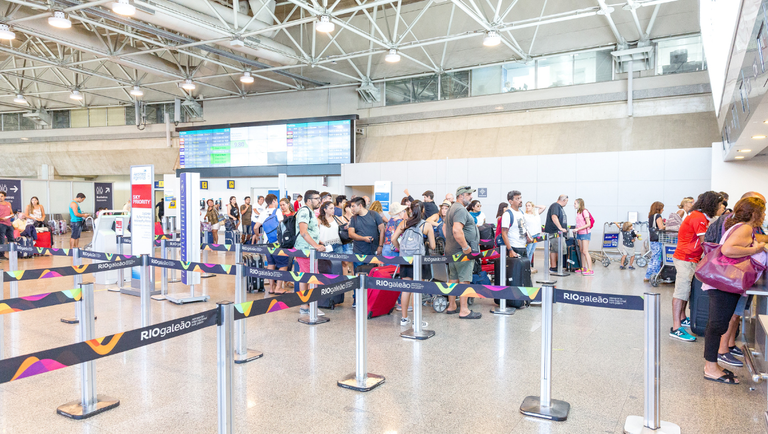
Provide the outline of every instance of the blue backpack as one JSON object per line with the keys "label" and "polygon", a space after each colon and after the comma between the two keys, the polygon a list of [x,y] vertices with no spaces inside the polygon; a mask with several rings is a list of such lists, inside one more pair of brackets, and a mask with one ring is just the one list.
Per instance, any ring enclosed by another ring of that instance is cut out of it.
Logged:
{"label": "blue backpack", "polygon": [[270,216],[266,219],[262,225],[265,235],[266,233],[268,243],[275,243],[278,239],[278,229],[280,224],[276,215],[277,209],[276,207]]}
{"label": "blue backpack", "polygon": [[[495,247],[498,247],[504,244],[504,241],[501,232],[504,228],[499,228],[499,234],[496,236],[495,241]],[[510,228],[513,227],[514,219],[514,215],[510,209],[505,212],[509,213],[510,217]]]}

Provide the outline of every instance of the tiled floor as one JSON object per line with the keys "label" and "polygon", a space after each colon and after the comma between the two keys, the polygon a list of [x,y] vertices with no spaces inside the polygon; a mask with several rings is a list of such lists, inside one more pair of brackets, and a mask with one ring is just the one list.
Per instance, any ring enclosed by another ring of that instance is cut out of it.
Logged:
{"label": "tiled floor", "polygon": [[[473,307],[484,314],[479,321],[463,321],[425,308],[425,318],[437,336],[424,342],[400,339],[399,314],[368,320],[369,371],[386,376],[386,383],[369,393],[358,393],[336,387],[336,381],[355,370],[354,314],[349,293],[345,304],[326,314],[332,321],[316,327],[297,323],[297,309],[247,319],[249,347],[264,351],[264,358],[235,368],[235,432],[336,433],[621,433],[627,416],[643,414],[642,312],[602,309],[560,304],[554,306],[553,397],[571,403],[571,412],[566,422],[550,422],[520,415],[519,406],[527,395],[539,395],[540,355],[540,307],[530,307],[508,317],[490,315],[492,301],[480,300]],[[73,367],[0,385],[0,432],[15,433],[214,433],[217,429],[215,327],[97,361],[97,392],[121,399],[120,407],[84,421],[73,421],[55,414],[56,407],[79,397],[79,367]],[[735,387],[706,382],[702,377],[703,338],[693,344],[670,340],[664,335],[662,342],[662,419],[679,424],[684,433],[765,433],[766,396],[759,390],[751,391],[745,369],[734,369],[746,383]],[[77,341],[77,329],[58,320],[73,313],[74,305],[70,304],[4,316],[6,358]],[[642,283],[644,270],[622,271],[613,263],[607,270],[600,265],[593,277],[572,276],[560,279],[558,286],[578,290],[606,293],[641,294],[650,287]],[[139,299],[106,291],[96,286],[97,336],[140,327]],[[213,308],[216,300],[233,299],[234,277],[219,276],[204,280],[202,290],[211,296],[211,302],[179,306],[166,302],[152,302],[153,323]],[[19,283],[21,296],[71,287],[72,277]],[[22,268],[69,265],[70,258],[49,257],[20,261]],[[662,329],[669,329],[671,287],[662,287]],[[211,253],[209,262],[233,263],[233,254]],[[175,283],[171,291],[187,292],[185,288]]]}

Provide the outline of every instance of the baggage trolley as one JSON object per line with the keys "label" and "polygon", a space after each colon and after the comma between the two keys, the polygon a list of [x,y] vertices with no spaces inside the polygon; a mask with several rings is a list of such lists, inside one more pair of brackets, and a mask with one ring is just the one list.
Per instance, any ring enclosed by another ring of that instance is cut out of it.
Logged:
{"label": "baggage trolley", "polygon": [[[621,233],[619,228],[612,222],[606,222],[603,226],[603,242],[600,253],[601,260],[603,267],[608,267],[613,262],[618,262],[622,255],[618,248],[621,241]],[[614,254],[619,256],[617,259],[612,259],[610,255]]]}
{"label": "baggage trolley", "polygon": [[[661,266],[658,273],[652,276],[651,277],[650,282],[653,287],[658,287],[660,283],[675,283],[674,273],[675,271],[673,257],[675,252],[678,239],[678,232],[674,231],[658,230],[659,242],[662,243],[662,257]],[[669,270],[664,278],[665,268]]]}
{"label": "baggage trolley", "polygon": [[[642,242],[643,253],[636,254],[635,264],[639,267],[646,267],[648,264],[648,259],[651,253],[649,239],[650,241],[650,235],[648,222],[634,222],[635,231],[641,236],[638,240]],[[638,244],[636,241],[636,245]]]}

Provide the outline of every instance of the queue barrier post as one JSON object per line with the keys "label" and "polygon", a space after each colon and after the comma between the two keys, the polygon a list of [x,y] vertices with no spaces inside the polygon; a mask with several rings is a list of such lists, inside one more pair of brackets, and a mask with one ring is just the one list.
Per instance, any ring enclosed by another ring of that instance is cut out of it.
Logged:
{"label": "queue barrier post", "polygon": [[[17,245],[14,241],[13,243],[9,243],[9,271],[13,272],[18,270],[18,256]],[[10,283],[10,298],[18,298],[18,282],[12,280]]]}
{"label": "queue barrier post", "polygon": [[150,288],[150,279],[149,272],[150,268],[149,263],[149,255],[141,255],[140,278],[140,294],[141,316],[141,326],[145,327],[149,326],[151,321]]}
{"label": "queue barrier post", "polygon": [[[81,396],[80,400],[73,401],[57,407],[57,414],[74,419],[85,419],[119,406],[120,401],[114,398],[96,394],[96,378],[95,361],[81,362]],[[83,341],[95,339],[94,300],[94,287],[92,283],[86,284],[79,283],[79,287],[81,291],[81,300],[75,303],[80,313],[80,340]]]}
{"label": "queue barrier post", "polygon": [[[208,249],[203,249],[202,256],[202,262],[207,264],[208,262]],[[214,277],[217,275],[211,273],[203,272],[200,277],[203,278],[209,278]],[[209,231],[205,231],[204,235],[206,242],[208,238],[208,235],[207,237],[208,232]]]}
{"label": "queue barrier post", "polygon": [[[175,216],[170,216],[171,241],[177,241],[176,224],[176,220]],[[181,277],[177,278],[176,275],[176,269],[171,269],[169,277],[169,283],[177,283],[181,282]],[[177,249],[173,248],[175,249],[170,249],[170,260],[177,260],[176,255]]]}
{"label": "queue barrier post", "polygon": [[[499,286],[507,286],[507,248],[505,244],[499,245],[499,254],[500,254],[498,266],[499,266]],[[499,299],[499,306],[490,310],[491,313],[498,315],[514,315],[517,309],[513,308],[507,307],[507,299]]]}
{"label": "queue barrier post", "polygon": [[[61,322],[68,324],[76,324],[80,322],[80,309],[75,305],[75,317],[67,317],[61,318]],[[75,248],[73,251],[73,257],[72,261],[74,266],[81,266],[82,264],[81,252],[79,248]],[[74,287],[78,287],[82,282],[82,275],[76,273],[73,278],[74,282]]]}
{"label": "queue barrier post", "polygon": [[356,371],[336,383],[340,387],[366,393],[384,383],[385,378],[380,375],[369,373],[367,365],[367,309],[361,307],[367,306],[367,286],[365,285],[366,275],[359,275],[360,285],[357,289],[356,301],[358,304],[358,308],[355,313],[356,323]]}
{"label": "queue barrier post", "polygon": [[564,271],[563,250],[564,234],[559,234],[557,241],[558,246],[557,247],[558,252],[557,253],[557,272],[550,274],[561,277],[565,277],[571,274],[565,270]]}
{"label": "queue barrier post", "polygon": [[217,374],[218,396],[218,434],[231,434],[234,430],[233,426],[234,420],[233,397],[234,382],[233,377],[234,359],[233,355],[234,351],[233,339],[234,305],[228,301],[223,301],[218,303],[219,311],[219,320],[217,326]]}
{"label": "queue barrier post", "polygon": [[570,404],[564,401],[551,399],[552,349],[552,318],[555,281],[536,281],[541,285],[542,301],[542,340],[541,383],[540,396],[529,396],[525,398],[520,408],[520,412],[525,415],[557,421],[566,421],[570,408]]}
{"label": "queue barrier post", "polygon": [[544,244],[544,280],[547,281],[551,280],[550,275],[550,235],[546,234],[543,242]]}
{"label": "queue barrier post", "polygon": [[[0,360],[4,359],[4,314],[0,318]],[[5,272],[0,269],[0,301],[4,300],[4,280]]]}
{"label": "queue barrier post", "polygon": [[[422,340],[426,340],[436,335],[435,331],[422,329],[428,325],[423,320],[422,310],[421,293],[413,293],[411,298],[413,299],[413,324],[411,328],[401,333],[401,337],[409,339]],[[422,255],[413,255],[413,281],[419,281],[422,279]],[[367,306],[367,289],[366,292],[366,303],[362,306]],[[407,311],[408,306],[403,306],[402,308]],[[357,296],[359,301],[360,295]],[[365,308],[364,312],[368,311]]]}
{"label": "queue barrier post", "polygon": [[660,293],[644,293],[644,339],[645,343],[644,360],[644,416],[628,416],[623,431],[628,434],[680,434],[681,430],[678,425],[660,420],[660,354],[661,350],[660,305]]}
{"label": "queue barrier post", "polygon": [[[115,288],[109,288],[108,291],[113,292],[120,292],[123,284],[124,284],[124,270],[121,268],[117,270],[117,280]],[[123,236],[117,234],[116,239],[116,246],[118,255],[123,255]]]}
{"label": "queue barrier post", "polygon": [[[301,315],[298,320],[299,322],[310,325],[315,325],[325,323],[330,321],[330,319],[326,317],[319,317],[318,312],[318,301],[313,302],[309,303],[309,315]],[[310,273],[317,273],[317,267],[316,250],[312,249],[310,251],[309,264],[310,262]]]}
{"label": "queue barrier post", "polygon": [[[168,292],[168,269],[162,266],[161,271],[161,292],[159,295],[155,295],[151,296],[151,300],[160,301],[166,300],[166,296]],[[166,240],[164,239],[160,240],[161,255],[161,259],[168,259],[168,250]],[[168,220],[164,218],[165,221],[168,222]]]}
{"label": "queue barrier post", "polygon": [[[243,364],[262,357],[264,353],[247,348],[247,323],[244,319],[234,323],[235,333],[235,347],[234,362],[238,364]],[[245,303],[246,299],[246,292],[244,263],[237,262],[236,267],[235,304]]]}

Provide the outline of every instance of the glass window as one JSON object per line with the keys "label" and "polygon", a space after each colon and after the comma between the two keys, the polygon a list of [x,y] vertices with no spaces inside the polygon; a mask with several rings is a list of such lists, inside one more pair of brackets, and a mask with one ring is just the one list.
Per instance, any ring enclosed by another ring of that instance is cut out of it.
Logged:
{"label": "glass window", "polygon": [[21,121],[20,126],[20,130],[33,130],[37,128],[36,124],[31,118],[22,116],[21,114],[20,119]]}
{"label": "glass window", "polygon": [[488,67],[472,69],[471,92],[472,96],[477,96],[495,94],[501,93],[502,89],[502,66],[490,66]]}
{"label": "glass window", "polygon": [[[157,113],[158,105],[146,105],[144,110],[145,118],[145,124],[153,124],[157,123]],[[162,106],[160,110],[162,113]]]}
{"label": "glass window", "polygon": [[503,65],[503,92],[521,91],[535,89],[536,77],[535,63],[529,63],[531,64],[517,63],[512,63]]}
{"label": "glass window", "polygon": [[538,76],[537,89],[545,88],[573,85],[573,55],[564,55],[560,56],[542,59],[537,61],[537,70]]}
{"label": "glass window", "polygon": [[67,110],[63,110],[61,111],[57,111],[53,112],[53,124],[52,128],[58,129],[59,128],[70,128],[70,112]]}
{"label": "glass window", "polygon": [[575,54],[574,59],[573,84],[595,83],[596,82],[608,81],[612,79],[612,57],[608,49],[603,51],[597,51]]}
{"label": "glass window", "polygon": [[135,125],[135,106],[127,106],[125,110],[125,121],[124,125]]}
{"label": "glass window", "polygon": [[438,76],[436,75],[424,77],[414,78],[413,77],[412,82],[414,102],[426,102],[438,100]]}
{"label": "glass window", "polygon": [[441,100],[450,99],[454,99],[468,97],[469,95],[469,71],[463,71],[459,72],[452,72],[441,75]]}
{"label": "glass window", "polygon": [[657,42],[657,66],[656,73],[660,75],[700,71],[706,69],[706,61],[704,57],[703,48],[700,36],[693,36],[689,37],[663,40]]}
{"label": "glass window", "polygon": [[413,98],[411,90],[411,79],[405,79],[403,80],[399,80],[387,82],[385,87],[386,93],[386,105],[399,105],[413,102]]}
{"label": "glass window", "polygon": [[3,131],[15,131],[19,130],[19,113],[10,113],[6,114],[3,114]]}

